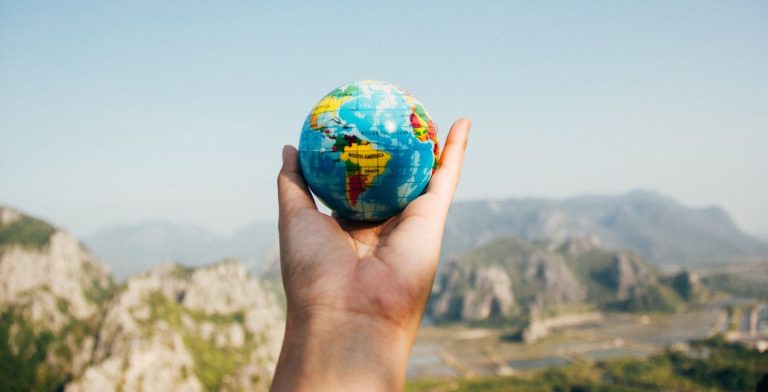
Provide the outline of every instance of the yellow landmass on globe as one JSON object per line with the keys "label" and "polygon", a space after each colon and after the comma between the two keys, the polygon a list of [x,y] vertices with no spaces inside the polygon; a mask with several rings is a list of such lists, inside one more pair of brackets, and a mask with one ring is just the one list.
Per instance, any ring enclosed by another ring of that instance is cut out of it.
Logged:
{"label": "yellow landmass on globe", "polygon": [[325,126],[325,124],[319,122],[322,114],[328,112],[337,113],[343,103],[351,98],[348,96],[336,96],[330,95],[325,97],[316,105],[311,114],[310,123],[311,128],[315,129],[319,129]]}
{"label": "yellow landmass on globe", "polygon": [[340,159],[344,162],[347,168],[346,183],[346,196],[351,206],[355,206],[358,198],[360,194],[368,189],[374,182],[378,176],[384,173],[388,162],[391,158],[391,154],[374,148],[374,146],[367,142],[357,143],[353,143],[346,147],[340,155]]}

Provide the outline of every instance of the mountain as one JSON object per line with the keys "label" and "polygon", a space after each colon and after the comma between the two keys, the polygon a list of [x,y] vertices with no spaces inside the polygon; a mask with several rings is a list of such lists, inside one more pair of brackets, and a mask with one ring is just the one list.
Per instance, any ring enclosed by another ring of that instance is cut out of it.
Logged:
{"label": "mountain", "polygon": [[258,272],[264,256],[277,240],[277,225],[273,223],[256,223],[241,229],[229,236],[219,236],[206,229],[190,225],[183,225],[164,222],[150,222],[145,224],[112,226],[98,231],[86,237],[84,241],[94,254],[107,263],[118,278],[124,278],[130,275],[142,272],[162,262],[176,261],[189,265],[202,265],[211,261],[227,258],[234,258],[245,264],[250,272]]}
{"label": "mountain", "polygon": [[107,269],[70,235],[40,220],[0,206],[0,365],[0,390],[52,390],[83,371],[89,360],[89,350],[97,343],[95,338],[104,304],[114,287]]}
{"label": "mountain", "polygon": [[590,310],[633,311],[675,311],[686,301],[697,301],[703,297],[703,288],[694,274],[683,272],[669,278],[661,277],[654,267],[632,252],[607,250],[601,247],[598,237],[575,237],[549,242],[530,243],[514,237],[493,240],[446,265],[439,276],[429,308],[431,319],[438,321],[529,321],[539,315],[552,316]]}
{"label": "mountain", "polygon": [[244,266],[233,262],[222,262],[209,266],[193,269],[171,264],[160,265],[145,273],[129,278],[124,287],[112,300],[104,317],[93,352],[91,363],[78,379],[67,386],[66,391],[141,390],[185,390],[189,391],[214,390],[244,391],[249,390],[266,390],[270,382],[282,339],[283,325],[282,311],[275,299],[257,280],[248,277]]}
{"label": "mountain", "polygon": [[590,196],[570,198],[562,200],[542,199],[515,199],[492,201],[458,202],[452,206],[446,225],[442,254],[444,259],[457,256],[493,239],[512,235],[531,241],[546,239],[561,239],[576,235],[598,235],[607,247],[615,249],[631,249],[644,258],[658,264],[685,265],[730,261],[736,259],[768,255],[768,244],[741,231],[724,210],[716,207],[692,208],[684,206],[669,198],[647,191],[634,191],[616,196]]}
{"label": "mountain", "polygon": [[[545,199],[519,199],[455,202],[448,216],[442,250],[443,259],[458,256],[490,240],[513,235],[526,240],[561,239],[576,235],[598,235],[606,247],[616,249],[630,249],[654,263],[683,266],[768,255],[768,243],[744,233],[738,228],[725,211],[717,207],[689,208],[658,194],[645,191],[635,191],[615,196],[586,196],[561,200]],[[274,250],[277,240],[277,225],[273,222],[255,223],[227,236],[221,236],[201,227],[163,222],[152,222],[135,225],[117,225],[103,229],[85,237],[84,241],[94,254],[107,263],[116,276],[121,279],[146,270],[162,262],[177,261],[189,265],[201,265],[211,261],[230,257],[242,261],[251,273],[260,273],[269,268],[264,262]]]}
{"label": "mountain", "polygon": [[166,263],[140,274],[132,276],[117,286],[106,267],[72,236],[43,221],[0,206],[0,390],[54,390],[77,391],[160,390],[200,391],[205,390],[234,391],[267,389],[275,366],[283,331],[284,315],[278,299],[260,280],[250,276],[243,265],[235,261],[226,261],[195,268]]}

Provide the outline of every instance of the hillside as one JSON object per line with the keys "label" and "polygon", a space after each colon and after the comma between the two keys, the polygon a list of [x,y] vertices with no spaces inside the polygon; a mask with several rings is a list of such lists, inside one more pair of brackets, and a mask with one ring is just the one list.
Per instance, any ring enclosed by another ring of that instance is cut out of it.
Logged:
{"label": "hillside", "polygon": [[431,317],[438,321],[483,321],[522,320],[528,322],[539,316],[550,316],[587,310],[638,311],[675,311],[686,301],[699,299],[702,289],[697,279],[685,271],[670,279],[662,279],[654,268],[637,255],[626,251],[613,251],[602,248],[597,237],[572,237],[561,241],[531,243],[512,237],[492,241],[468,253],[444,267],[437,284],[429,309]]}
{"label": "hillside", "polygon": [[264,390],[268,388],[277,358],[283,327],[282,312],[274,297],[263,288],[260,282],[248,277],[242,265],[230,261],[209,266],[191,269],[172,264],[161,265],[145,273],[131,277],[112,300],[104,316],[90,364],[80,376],[67,386],[67,391],[126,390],[226,390],[231,391]]}
{"label": "hillside", "polygon": [[259,280],[249,276],[244,266],[232,260],[196,268],[164,264],[144,273],[130,277],[124,284],[116,285],[106,267],[73,237],[43,221],[0,206],[0,390],[57,390],[76,391],[157,390],[216,391],[267,390],[281,343],[284,315],[277,299]]}
{"label": "hillside", "polygon": [[728,261],[768,254],[768,244],[741,231],[724,210],[716,207],[702,208],[689,208],[661,195],[645,191],[635,191],[615,196],[587,196],[561,200],[543,199],[515,199],[492,201],[458,202],[453,205],[448,217],[442,251],[444,259],[460,255],[490,240],[512,235],[531,241],[546,239],[561,239],[576,235],[598,235],[607,248],[632,250],[644,258],[657,264],[687,265]]}
{"label": "hillside", "polygon": [[87,366],[103,308],[114,287],[107,269],[66,232],[60,231],[45,222],[10,209],[0,207],[0,364],[0,390],[52,390],[83,370]]}

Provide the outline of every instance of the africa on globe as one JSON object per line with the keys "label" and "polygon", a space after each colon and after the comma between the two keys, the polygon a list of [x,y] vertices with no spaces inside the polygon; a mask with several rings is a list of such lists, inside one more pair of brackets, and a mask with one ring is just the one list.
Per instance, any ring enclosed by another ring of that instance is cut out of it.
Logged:
{"label": "africa on globe", "polygon": [[319,101],[306,118],[300,135],[299,156],[301,170],[310,189],[322,202],[341,217],[349,219],[371,221],[386,219],[398,213],[423,192],[437,166],[439,151],[436,125],[422,104],[407,90],[383,81],[362,80],[344,85],[333,90]]}

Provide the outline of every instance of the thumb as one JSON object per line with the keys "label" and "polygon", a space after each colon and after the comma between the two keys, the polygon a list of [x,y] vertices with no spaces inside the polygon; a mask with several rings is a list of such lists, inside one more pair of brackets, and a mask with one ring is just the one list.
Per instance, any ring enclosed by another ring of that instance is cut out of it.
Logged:
{"label": "thumb", "polygon": [[317,209],[316,205],[305,182],[299,165],[298,152],[295,147],[288,145],[283,147],[282,156],[283,164],[278,176],[278,191],[279,211],[281,218],[298,210],[309,208],[315,210]]}

